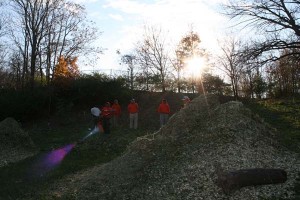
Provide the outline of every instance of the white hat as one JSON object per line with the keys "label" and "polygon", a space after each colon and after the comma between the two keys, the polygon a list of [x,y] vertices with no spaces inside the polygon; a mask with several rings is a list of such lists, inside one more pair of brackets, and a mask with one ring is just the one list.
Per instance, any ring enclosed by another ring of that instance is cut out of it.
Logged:
{"label": "white hat", "polygon": [[100,116],[101,112],[99,108],[95,107],[91,108],[91,114],[97,117]]}

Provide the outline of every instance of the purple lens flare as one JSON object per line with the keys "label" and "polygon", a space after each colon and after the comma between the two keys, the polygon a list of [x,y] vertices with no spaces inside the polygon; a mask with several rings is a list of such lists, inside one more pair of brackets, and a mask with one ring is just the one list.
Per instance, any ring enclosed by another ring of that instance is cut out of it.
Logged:
{"label": "purple lens flare", "polygon": [[73,144],[69,144],[62,147],[58,149],[53,150],[50,152],[44,154],[37,160],[34,163],[30,169],[30,175],[34,177],[41,177],[45,175],[47,173],[51,171],[60,165],[63,160],[67,154],[71,152],[71,151],[76,145],[74,142]]}

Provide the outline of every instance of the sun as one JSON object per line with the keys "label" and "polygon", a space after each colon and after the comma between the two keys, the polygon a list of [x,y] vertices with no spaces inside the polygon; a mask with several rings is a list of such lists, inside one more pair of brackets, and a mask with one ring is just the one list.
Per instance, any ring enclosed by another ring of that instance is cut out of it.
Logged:
{"label": "sun", "polygon": [[189,76],[198,77],[200,77],[205,67],[205,60],[201,57],[192,57],[192,58],[187,60],[186,63],[187,64],[185,70],[184,68],[185,73]]}

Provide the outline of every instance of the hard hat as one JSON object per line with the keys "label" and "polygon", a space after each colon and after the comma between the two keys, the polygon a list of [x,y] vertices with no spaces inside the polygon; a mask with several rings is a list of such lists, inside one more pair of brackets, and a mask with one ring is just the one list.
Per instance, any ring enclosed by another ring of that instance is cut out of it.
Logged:
{"label": "hard hat", "polygon": [[97,117],[99,117],[101,112],[99,108],[95,107],[91,108],[91,114]]}

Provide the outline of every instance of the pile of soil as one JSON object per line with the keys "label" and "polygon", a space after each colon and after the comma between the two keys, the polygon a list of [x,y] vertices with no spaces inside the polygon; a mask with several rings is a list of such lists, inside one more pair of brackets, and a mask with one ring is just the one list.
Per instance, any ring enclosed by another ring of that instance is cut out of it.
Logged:
{"label": "pile of soil", "polygon": [[10,163],[16,162],[22,160],[35,154],[37,150],[33,142],[27,133],[22,130],[18,122],[12,118],[6,118],[6,119],[0,122],[0,167],[7,165]]}
{"label": "pile of soil", "polygon": [[[221,104],[214,95],[197,97],[185,108],[173,115],[165,126],[155,133],[136,139],[122,156],[110,162],[67,177],[54,184],[49,190],[49,199],[71,198],[76,199],[144,199],[148,200],[159,199],[197,199],[216,200],[220,199],[241,200],[252,200],[276,197],[287,198],[295,197],[293,190],[300,167],[298,154],[289,151],[277,143],[274,137],[274,129],[263,122],[260,118],[244,107],[242,103],[233,101]],[[231,171],[255,168],[273,168],[286,170],[288,177],[287,181],[281,184],[244,187],[229,194],[224,193],[222,189],[215,184],[218,178],[217,172],[220,167],[225,171]]]}

